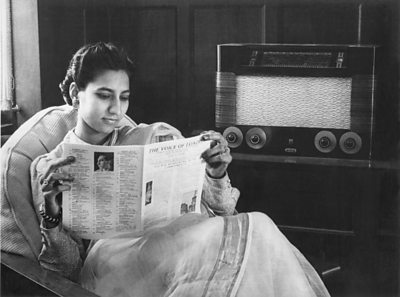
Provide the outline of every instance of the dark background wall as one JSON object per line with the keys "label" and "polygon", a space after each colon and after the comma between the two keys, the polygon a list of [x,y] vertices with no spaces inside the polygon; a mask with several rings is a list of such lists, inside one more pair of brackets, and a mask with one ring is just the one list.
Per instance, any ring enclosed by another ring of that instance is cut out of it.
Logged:
{"label": "dark background wall", "polygon": [[[271,1],[223,1],[219,0],[209,1],[162,1],[158,0],[146,1],[107,1],[91,0],[81,1],[39,0],[39,33],[42,85],[42,99],[43,107],[62,102],[58,90],[58,83],[62,80],[67,63],[75,50],[84,43],[101,40],[110,41],[123,45],[136,59],[138,68],[133,100],[129,113],[135,120],[149,122],[160,120],[168,121],[188,133],[197,128],[205,129],[214,128],[214,94],[216,62],[216,45],[220,43],[244,42],[291,43],[381,44],[386,52],[387,59],[387,73],[395,72],[399,55],[398,5],[396,1]],[[394,102],[399,101],[393,96],[386,101]],[[360,4],[362,11],[359,20]],[[391,82],[397,85],[398,81]]]}
{"label": "dark background wall", "polygon": [[[240,0],[227,1],[217,0],[149,0],[145,1],[123,0],[38,0],[41,97],[42,107],[64,104],[57,85],[63,78],[67,64],[72,55],[83,43],[101,40],[114,42],[125,47],[136,60],[137,72],[133,87],[133,96],[128,114],[138,122],[166,121],[177,127],[187,136],[194,131],[214,128],[215,75],[216,67],[216,45],[222,43],[294,43],[379,44],[384,55],[381,95],[378,102],[379,120],[384,124],[378,132],[382,140],[392,140],[390,161],[376,169],[341,166],[322,166],[314,164],[295,164],[256,162],[234,160],[230,168],[231,181],[241,190],[241,199],[238,205],[239,211],[262,211],[269,215],[289,238],[310,260],[321,274],[333,296],[397,296],[399,292],[399,201],[395,148],[398,135],[398,111],[399,93],[398,62],[400,57],[399,16],[399,3],[395,0],[370,1],[366,0],[331,1],[327,0],[280,1]],[[331,269],[336,272],[326,273]]]}

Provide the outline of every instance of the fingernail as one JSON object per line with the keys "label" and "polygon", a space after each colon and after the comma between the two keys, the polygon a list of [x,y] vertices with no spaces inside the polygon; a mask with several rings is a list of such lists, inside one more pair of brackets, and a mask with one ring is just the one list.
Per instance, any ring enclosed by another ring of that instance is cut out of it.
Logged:
{"label": "fingernail", "polygon": [[75,161],[75,157],[73,156],[68,156],[67,159],[69,161]]}

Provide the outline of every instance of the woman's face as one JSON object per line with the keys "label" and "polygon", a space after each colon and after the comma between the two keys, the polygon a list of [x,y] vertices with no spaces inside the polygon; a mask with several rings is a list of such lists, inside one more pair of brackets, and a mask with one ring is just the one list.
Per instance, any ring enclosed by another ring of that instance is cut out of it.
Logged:
{"label": "woman's face", "polygon": [[105,70],[97,75],[94,80],[87,85],[86,89],[78,91],[79,106],[78,109],[78,121],[75,132],[81,139],[92,144],[101,144],[107,137],[118,125],[120,121],[124,116],[127,111],[129,103],[129,77],[125,71],[121,70]]}

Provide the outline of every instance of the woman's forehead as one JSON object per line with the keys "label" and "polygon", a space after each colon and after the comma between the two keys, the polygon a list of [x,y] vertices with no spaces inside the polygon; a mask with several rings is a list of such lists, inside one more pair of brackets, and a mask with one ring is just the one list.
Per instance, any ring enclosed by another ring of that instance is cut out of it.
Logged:
{"label": "woman's forehead", "polygon": [[129,90],[129,77],[127,73],[123,70],[103,70],[95,75],[93,81],[88,84],[92,86],[92,88],[100,89],[98,88],[104,88],[114,90]]}

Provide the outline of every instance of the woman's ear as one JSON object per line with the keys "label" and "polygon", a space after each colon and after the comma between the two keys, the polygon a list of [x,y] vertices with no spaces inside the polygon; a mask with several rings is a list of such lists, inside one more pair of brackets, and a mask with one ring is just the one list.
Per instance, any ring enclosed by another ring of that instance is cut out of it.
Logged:
{"label": "woman's ear", "polygon": [[75,82],[70,83],[69,92],[70,97],[72,100],[72,106],[76,109],[78,109],[79,105],[79,100],[78,95],[79,91],[78,87]]}

